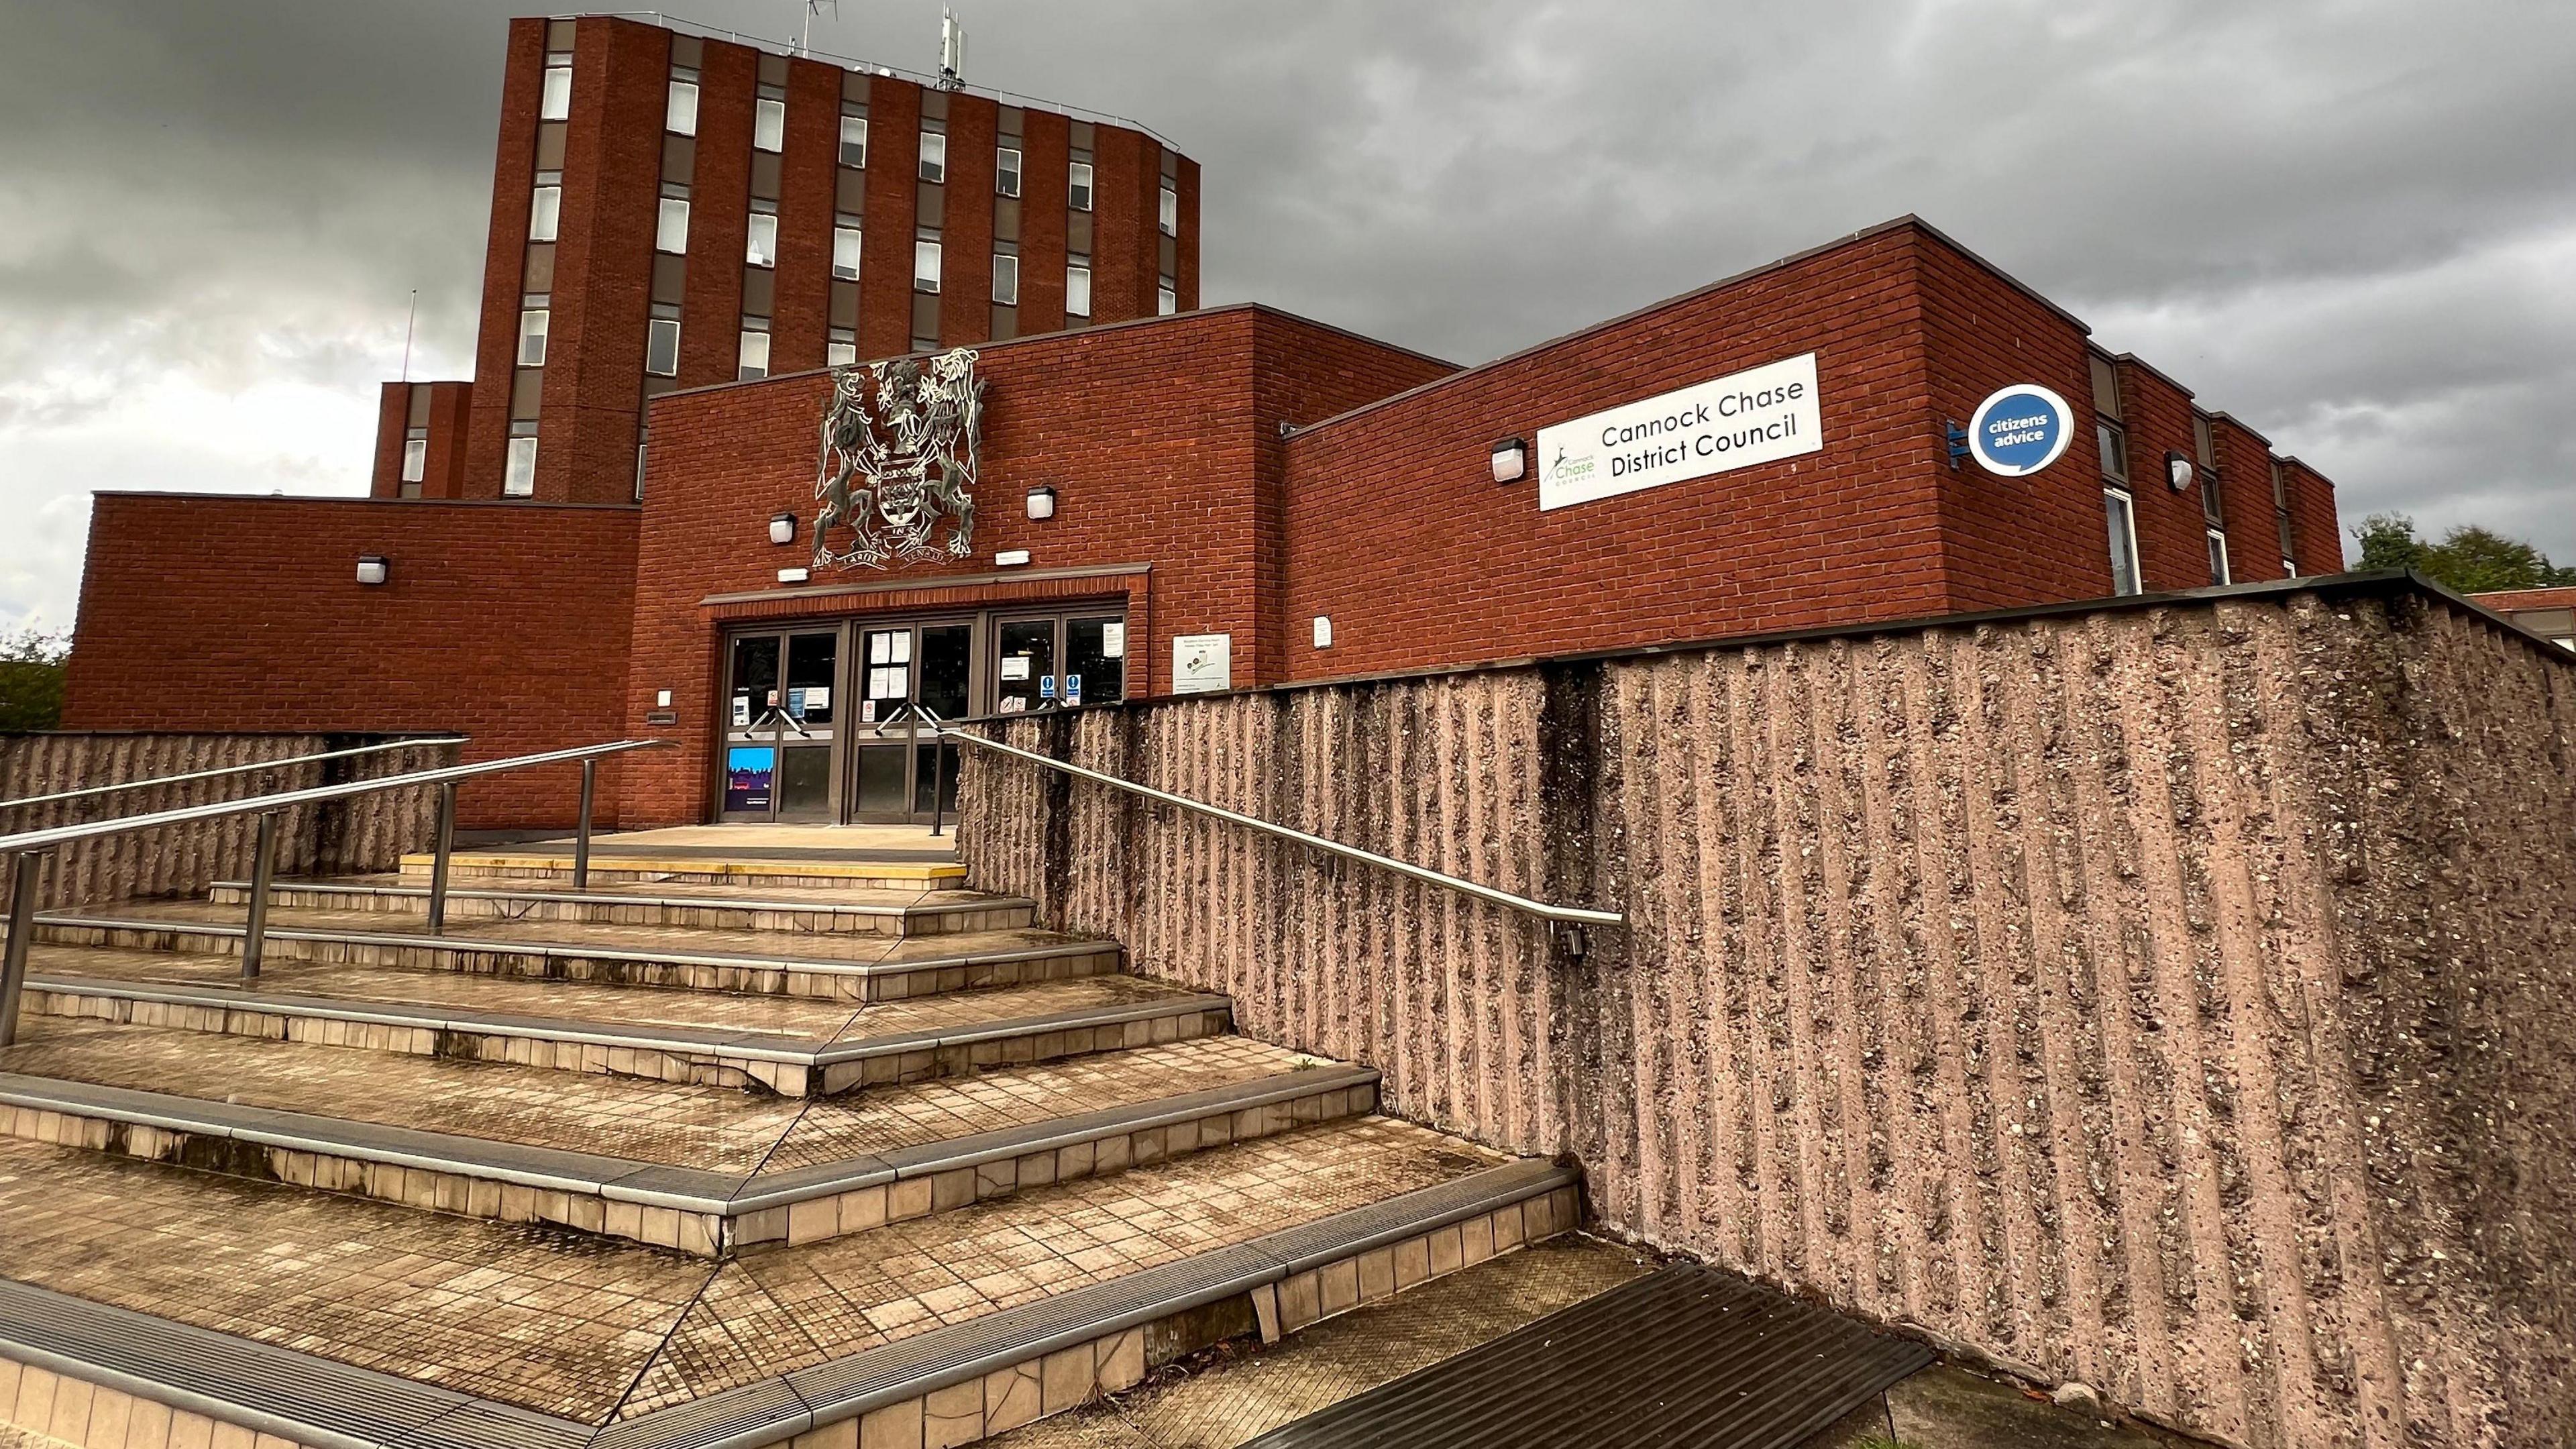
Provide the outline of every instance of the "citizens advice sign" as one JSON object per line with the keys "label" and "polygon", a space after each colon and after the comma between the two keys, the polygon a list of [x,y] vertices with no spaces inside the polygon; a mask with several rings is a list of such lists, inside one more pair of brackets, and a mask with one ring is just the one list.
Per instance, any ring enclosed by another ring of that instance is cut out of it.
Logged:
{"label": "citizens advice sign", "polygon": [[1539,430],[1540,509],[1549,510],[1821,451],[1822,445],[1815,354],[1808,353]]}

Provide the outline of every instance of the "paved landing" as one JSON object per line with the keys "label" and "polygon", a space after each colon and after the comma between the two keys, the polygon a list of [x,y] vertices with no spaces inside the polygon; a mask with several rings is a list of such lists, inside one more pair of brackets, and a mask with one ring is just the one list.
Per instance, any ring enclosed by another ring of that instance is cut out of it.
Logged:
{"label": "paved landing", "polygon": [[790,1170],[1252,1081],[1318,1063],[1296,1053],[1240,1037],[1208,1037],[962,1077],[877,1087],[832,1099],[776,1098],[731,1089],[498,1064],[372,1053],[312,1044],[32,1017],[20,1045],[0,1051],[0,1071],[123,1088],[736,1175]]}
{"label": "paved landing", "polygon": [[[863,906],[883,909],[916,906],[967,907],[1006,899],[978,891],[948,888],[926,889],[866,887],[837,887],[678,882],[596,882],[575,892],[568,880],[539,879],[502,883],[478,877],[458,880],[451,884],[451,894],[480,896],[528,893],[710,902],[725,904],[792,904],[803,907]],[[368,887],[426,893],[427,884],[417,877],[394,873],[277,880],[277,888]]]}
{"label": "paved landing", "polygon": [[0,1220],[10,1224],[7,1275],[26,1283],[593,1423],[642,1413],[1293,1226],[1502,1163],[1502,1157],[1408,1124],[1375,1118],[1319,1126],[1096,1179],[1084,1179],[811,1246],[766,1251],[717,1265],[654,1249],[164,1168],[45,1144],[0,1138]]}

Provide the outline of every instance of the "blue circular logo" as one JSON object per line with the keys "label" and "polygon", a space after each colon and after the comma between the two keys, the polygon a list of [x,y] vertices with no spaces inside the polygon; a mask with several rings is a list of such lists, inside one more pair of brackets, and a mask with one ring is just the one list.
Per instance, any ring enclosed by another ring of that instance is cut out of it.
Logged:
{"label": "blue circular logo", "polygon": [[2075,431],[2073,414],[2065,400],[2054,391],[2036,384],[2014,384],[1994,392],[1979,405],[1968,426],[1970,448],[1981,467],[2003,477],[2017,477],[2035,473],[2056,462],[2069,448]]}

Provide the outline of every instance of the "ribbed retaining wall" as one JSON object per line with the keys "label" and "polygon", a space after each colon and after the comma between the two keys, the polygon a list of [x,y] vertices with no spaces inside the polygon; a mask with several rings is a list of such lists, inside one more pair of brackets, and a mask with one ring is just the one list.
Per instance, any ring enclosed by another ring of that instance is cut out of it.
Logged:
{"label": "ribbed retaining wall", "polygon": [[[0,801],[389,742],[388,736],[344,733],[228,734],[67,732],[0,737]],[[202,894],[215,879],[246,877],[252,862],[257,817],[247,814],[76,843],[49,853],[43,890],[47,907],[125,898]],[[0,835],[409,772],[458,762],[458,746],[416,747],[49,804],[0,808]],[[278,874],[345,874],[396,870],[403,851],[425,849],[434,830],[436,791],[422,786],[290,809],[280,824]]]}
{"label": "ribbed retaining wall", "polygon": [[2408,581],[2381,579],[1871,634],[1150,704],[1010,722],[1009,741],[1536,897],[1623,909],[1632,924],[1571,959],[1518,916],[991,754],[967,751],[963,848],[976,884],[1035,897],[1047,923],[1118,935],[1143,971],[1230,994],[1247,1033],[1380,1068],[1390,1109],[1508,1148],[1576,1156],[1602,1223],[2110,1398],[2178,1428],[2245,1445],[2564,1445],[2576,1431],[2576,664]]}

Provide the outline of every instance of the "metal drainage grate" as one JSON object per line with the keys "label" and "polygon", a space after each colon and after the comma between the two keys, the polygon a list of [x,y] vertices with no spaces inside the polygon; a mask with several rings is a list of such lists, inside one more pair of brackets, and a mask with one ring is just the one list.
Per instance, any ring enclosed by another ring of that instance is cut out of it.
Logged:
{"label": "metal drainage grate", "polygon": [[1671,1267],[1525,1325],[1502,1338],[1258,1437],[1244,1449],[1367,1449],[1371,1446],[1590,1449],[1788,1449],[1824,1429],[1935,1359],[1930,1349],[1716,1270],[1685,1264]]}

